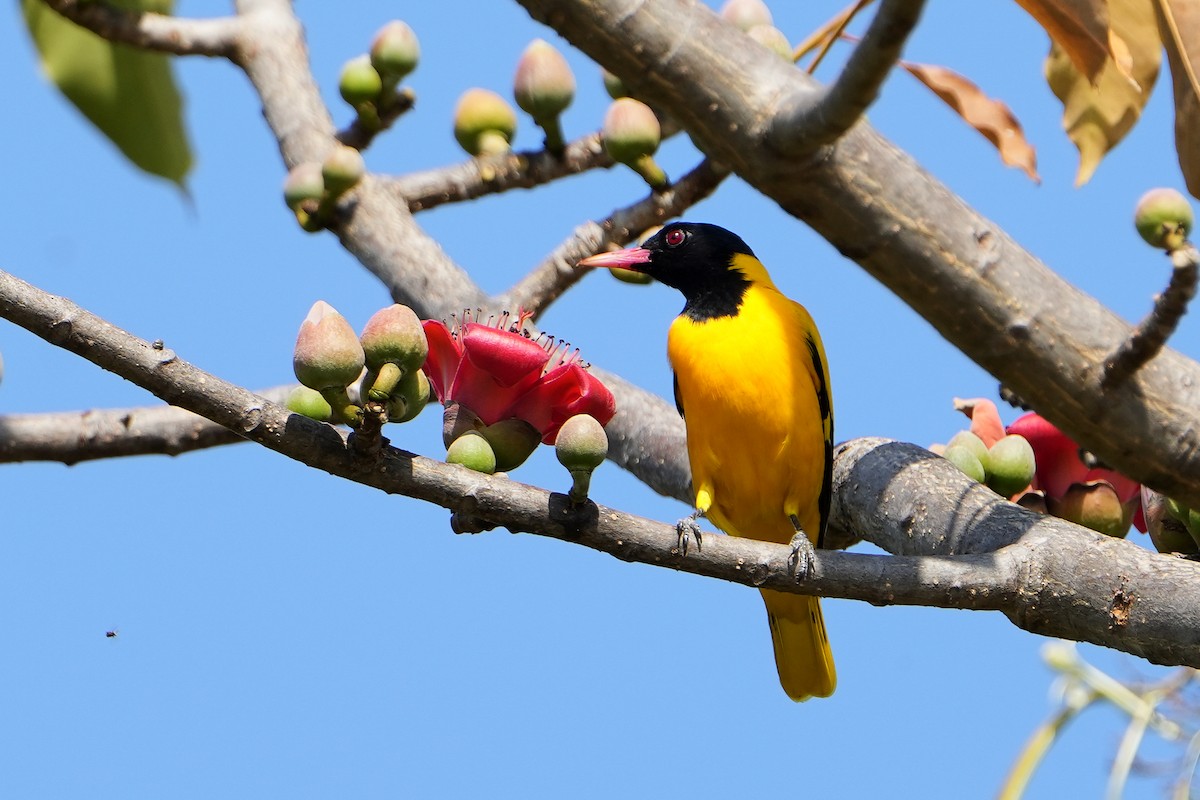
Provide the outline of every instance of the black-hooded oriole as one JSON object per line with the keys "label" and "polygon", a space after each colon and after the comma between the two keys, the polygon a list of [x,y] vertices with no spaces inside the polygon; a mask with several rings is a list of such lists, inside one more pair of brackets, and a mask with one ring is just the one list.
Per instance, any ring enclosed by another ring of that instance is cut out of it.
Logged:
{"label": "black-hooded oriole", "polygon": [[[715,225],[680,222],[667,225],[639,247],[593,256],[580,262],[581,267],[619,267],[645,273],[682,293],[686,303],[668,333],[668,358],[674,371],[676,403],[685,420],[696,509],[727,534],[783,543],[800,542],[798,532],[820,547],[830,507],[833,422],[829,375],[821,338],[807,309],[779,292],[762,263],[740,237]],[[768,613],[779,679],[785,691],[793,700],[830,696],[836,685],[835,672],[818,598],[762,589]]]}

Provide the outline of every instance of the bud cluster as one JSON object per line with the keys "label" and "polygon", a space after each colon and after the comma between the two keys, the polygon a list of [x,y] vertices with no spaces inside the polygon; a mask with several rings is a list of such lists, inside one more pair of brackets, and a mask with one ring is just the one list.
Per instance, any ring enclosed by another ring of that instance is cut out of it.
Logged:
{"label": "bud cluster", "polygon": [[955,434],[946,446],[942,455],[972,479],[987,486],[1002,497],[1011,498],[1029,488],[1035,473],[1035,458],[1033,449],[1023,436],[1013,434],[1005,436],[997,441],[989,448],[977,434],[968,429]]}
{"label": "bud cluster", "polygon": [[339,197],[352,188],[362,179],[365,173],[365,165],[362,155],[357,149],[337,144],[322,163],[308,162],[298,164],[289,171],[284,183],[284,198],[287,205],[295,214],[301,227],[307,232],[318,232],[327,226],[332,217],[334,207]]}
{"label": "bud cluster", "polygon": [[300,327],[293,356],[294,373],[301,384],[288,398],[288,407],[295,412],[317,419],[359,427],[368,413],[383,421],[406,422],[416,417],[430,399],[430,385],[422,369],[428,347],[421,322],[410,308],[396,304],[376,312],[367,323],[361,335],[356,335],[345,318],[324,301],[317,301]]}
{"label": "bud cluster", "polygon": [[393,20],[382,27],[375,36],[369,52],[355,57],[346,62],[340,75],[339,90],[342,97],[356,112],[359,124],[373,133],[384,128],[384,118],[411,107],[414,98],[411,90],[398,88],[401,81],[416,68],[420,55],[420,46],[414,31],[405,22]]}

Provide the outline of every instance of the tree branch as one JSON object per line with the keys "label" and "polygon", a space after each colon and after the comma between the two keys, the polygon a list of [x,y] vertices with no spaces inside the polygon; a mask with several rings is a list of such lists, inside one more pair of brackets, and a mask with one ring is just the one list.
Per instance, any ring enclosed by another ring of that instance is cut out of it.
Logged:
{"label": "tree branch", "polygon": [[1170,252],[1173,270],[1166,291],[1156,297],[1152,310],[1133,330],[1125,341],[1104,360],[1102,386],[1109,388],[1121,382],[1159,353],[1175,330],[1196,292],[1200,254],[1192,244]]}
{"label": "tree branch", "polygon": [[535,318],[568,289],[582,278],[584,274],[574,266],[581,259],[601,251],[610,244],[622,246],[649,228],[677,216],[712,193],[729,172],[709,159],[705,159],[684,177],[663,191],[650,193],[647,197],[631,205],[615,211],[599,223],[590,221],[581,225],[545,259],[502,297],[499,303],[510,308],[521,308],[534,313]]}
{"label": "tree branch", "polygon": [[110,41],[119,42],[150,50],[175,54],[232,57],[241,27],[238,17],[203,19],[190,19],[146,12],[129,11],[94,0],[42,0],[44,4],[68,19]]}
{"label": "tree branch", "polygon": [[597,168],[610,168],[614,163],[601,146],[599,134],[593,133],[567,144],[561,159],[545,151],[533,151],[470,159],[459,164],[390,178],[380,178],[380,182],[413,212],[431,209],[444,204],[462,202],[519,188],[532,188],[561,178]]}
{"label": "tree branch", "polygon": [[943,336],[1115,470],[1171,496],[1200,507],[1200,429],[1190,423],[1200,402],[1200,365],[1167,349],[1122,385],[1106,391],[1100,385],[1103,358],[1129,337],[1131,327],[1094,299],[1067,283],[862,122],[834,145],[802,159],[782,157],[768,143],[769,122],[783,102],[818,91],[814,82],[799,70],[759,49],[739,46],[741,34],[685,0],[664,0],[651,4],[625,0],[519,0],[534,18],[547,23],[623,80],[637,94],[670,112],[689,132],[697,146],[813,228],[927,319]]}
{"label": "tree branch", "polygon": [[658,565],[763,588],[865,600],[877,604],[915,604],[1005,612],[1015,623],[1028,630],[1116,647],[1160,663],[1200,666],[1200,630],[1191,623],[1200,613],[1200,565],[1148,551],[1015,506],[969,480],[951,464],[918,447],[882,440],[856,440],[841,447],[836,461],[834,518],[839,526],[920,555],[890,557],[824,551],[816,557],[813,577],[798,584],[791,570],[789,546],[710,534],[684,556],[678,552],[676,528],[589,503],[576,508],[565,496],[386,447],[375,457],[365,457],[349,444],[345,431],[310,420],[201,370],[166,350],[129,334],[63,298],[53,296],[0,271],[0,314],[35,334],[244,437],[308,465],[387,492],[405,494],[516,532],[531,532],[581,544],[626,560]]}
{"label": "tree branch", "polygon": [[815,97],[807,93],[792,93],[772,120],[768,138],[769,142],[781,152],[791,154],[810,153],[837,140],[858,121],[877,97],[884,81],[901,55],[905,42],[915,28],[924,5],[924,0],[883,0],[867,32],[855,49],[843,70],[834,83],[820,89]]}
{"label": "tree branch", "polygon": [[[55,461],[70,465],[89,460],[140,455],[178,455],[186,452],[245,441],[224,427],[186,410],[170,406],[6,415],[0,416],[0,463],[31,461]],[[283,403],[292,386],[281,386],[259,392],[262,396],[276,403]]]}

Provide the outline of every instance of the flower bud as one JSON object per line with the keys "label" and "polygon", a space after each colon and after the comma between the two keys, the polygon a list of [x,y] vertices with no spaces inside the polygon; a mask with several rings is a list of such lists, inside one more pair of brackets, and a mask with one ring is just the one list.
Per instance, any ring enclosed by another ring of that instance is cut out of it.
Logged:
{"label": "flower bud", "polygon": [[388,399],[388,416],[390,422],[401,423],[410,421],[420,414],[430,400],[431,390],[430,384],[424,372],[419,368],[405,374]]}
{"label": "flower bud", "polygon": [[459,100],[454,114],[454,136],[466,152],[474,156],[505,153],[511,149],[509,145],[516,130],[516,116],[511,106],[499,95],[489,90],[478,88],[473,88],[466,91]]}
{"label": "flower bud", "polygon": [[322,165],[322,174],[325,186],[331,196],[336,198],[351,188],[360,181],[365,173],[365,165],[362,155],[357,149],[342,145],[337,145],[328,155]]}
{"label": "flower bud", "polygon": [[464,433],[452,442],[447,451],[446,463],[460,464],[475,471],[487,474],[493,474],[496,470],[496,457],[487,439],[480,432],[471,430]]}
{"label": "flower bud", "polygon": [[520,419],[510,418],[485,427],[479,430],[492,446],[496,459],[496,470],[501,471],[510,471],[525,462],[541,442],[542,434],[529,423]]}
{"label": "flower bud", "polygon": [[379,369],[384,363],[396,364],[405,373],[419,368],[424,362],[428,353],[428,344],[421,322],[411,308],[397,303],[376,312],[365,325],[360,338],[365,353],[366,365],[372,369]]}
{"label": "flower bud", "polygon": [[1156,188],[1145,193],[1136,204],[1134,220],[1138,232],[1147,243],[1154,247],[1171,251],[1180,248],[1187,239],[1194,221],[1192,209],[1188,200],[1177,190],[1166,188]]}
{"label": "flower bud", "polygon": [[315,162],[306,162],[297,165],[291,169],[285,179],[284,186],[284,199],[288,207],[294,211],[300,209],[301,205],[307,201],[319,202],[324,194],[325,188],[321,165]]}
{"label": "flower bud", "polygon": [[610,98],[615,100],[630,95],[622,80],[614,74],[601,67],[603,85]]}
{"label": "flower bud", "polygon": [[966,447],[975,457],[982,464],[986,460],[988,451],[987,446],[977,434],[969,430],[963,430],[955,434],[946,445],[946,449],[956,446]]}
{"label": "flower bud", "polygon": [[330,421],[332,413],[331,406],[319,392],[306,386],[301,385],[293,388],[287,397],[285,404],[287,408],[295,413],[320,421]]}
{"label": "flower bud", "polygon": [[343,67],[339,81],[339,90],[344,100],[356,110],[378,101],[383,88],[382,78],[368,55],[363,54],[347,61]]}
{"label": "flower bud", "polygon": [[1161,553],[1178,553],[1188,555],[1200,552],[1200,548],[1185,523],[1171,513],[1167,498],[1143,485],[1141,491],[1142,506],[1148,534],[1156,550]]}
{"label": "flower bud", "polygon": [[605,116],[602,132],[605,149],[614,160],[629,166],[639,173],[653,188],[661,188],[667,184],[666,176],[653,160],[652,156],[657,151],[661,138],[661,126],[653,111],[641,101],[626,97],[615,100],[610,106]]}
{"label": "flower bud", "polygon": [[793,48],[786,35],[777,28],[769,24],[760,24],[752,27],[746,31],[748,36],[782,57],[790,63],[793,58]]}
{"label": "flower bud", "polygon": [[720,16],[726,21],[744,31],[748,31],[756,26],[767,25],[773,25],[773,17],[767,5],[761,0],[729,0],[721,7]]}
{"label": "flower bud", "polygon": [[420,55],[420,46],[415,33],[409,25],[399,20],[393,20],[382,27],[375,36],[370,51],[370,62],[378,73],[393,84],[401,80],[416,68]]}
{"label": "flower bud", "polygon": [[1115,489],[1108,481],[1098,480],[1072,484],[1061,499],[1047,498],[1048,507],[1051,514],[1113,537],[1122,538],[1127,534],[1131,521],[1121,504]]}
{"label": "flower bud", "polygon": [[363,369],[365,357],[357,336],[344,317],[324,301],[316,301],[300,328],[295,347],[293,364],[296,377],[302,384],[320,392],[329,389],[343,389],[358,379]]}
{"label": "flower bud", "polygon": [[982,463],[987,474],[986,483],[993,491],[1007,498],[1012,496],[1029,486],[1035,474],[1035,456],[1031,445],[1024,437],[1016,434],[1010,434],[993,444]]}
{"label": "flower bud", "polygon": [[985,471],[979,459],[969,447],[963,445],[949,444],[943,454],[944,458],[952,463],[967,476],[978,483],[983,483],[985,479]]}
{"label": "flower bud", "polygon": [[558,116],[569,106],[574,97],[576,86],[573,74],[566,60],[558,50],[542,39],[535,39],[526,49],[519,60],[514,79],[514,97],[518,106],[540,124],[544,121]]}
{"label": "flower bud", "polygon": [[555,443],[556,455],[561,464],[569,470],[574,481],[568,495],[573,503],[580,503],[587,499],[591,472],[605,460],[608,450],[608,439],[602,425],[594,418],[587,414],[577,414],[566,421],[559,430]]}

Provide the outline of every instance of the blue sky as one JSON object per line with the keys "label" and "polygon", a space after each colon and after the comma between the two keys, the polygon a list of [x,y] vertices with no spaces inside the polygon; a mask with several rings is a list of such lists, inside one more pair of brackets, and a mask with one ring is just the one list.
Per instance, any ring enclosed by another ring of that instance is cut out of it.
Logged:
{"label": "blue sky", "polygon": [[[502,531],[455,537],[443,510],[334,479],[249,444],[172,458],[157,456],[96,463],[0,465],[0,613],[7,641],[0,659],[0,795],[8,797],[715,797],[800,791],[841,796],[990,796],[1027,736],[1053,707],[1039,639],[994,614],[872,606],[840,600],[823,604],[841,679],[835,697],[795,706],[778,689],[761,600],[747,588],[616,560],[575,546]],[[14,5],[0,33],[8,123],[0,134],[7,158],[0,268],[71,299],[145,339],[160,338],[195,365],[250,388],[290,382],[294,334],[313,300],[327,299],[358,327],[389,298],[330,235],[302,234],[280,200],[283,169],[247,81],[226,62],[195,58],[177,64],[197,160],[187,200],[169,185],[134,172],[40,77]],[[1141,123],[1082,190],[1073,187],[1076,153],[1060,130],[1058,106],[1040,76],[1047,38],[1015,3],[986,0],[964,15],[958,4],[933,2],[906,54],[959,69],[1012,106],[1038,150],[1041,187],[1000,163],[988,144],[906,74],[894,74],[869,117],[880,131],[1069,280],[1135,321],[1166,282],[1168,264],[1139,241],[1130,221],[1135,199],[1152,185],[1182,186],[1173,150],[1169,84],[1164,77]],[[996,384],[851,261],[734,178],[687,216],[736,230],[822,327],[832,373],[839,439],[875,434],[925,444],[945,440],[966,423],[950,407],[953,396],[995,396]],[[507,95],[517,56],[538,35],[562,46],[576,71],[580,95],[563,120],[569,138],[598,127],[607,101],[595,67],[513,3],[302,4],[315,72],[339,123],[350,118],[336,91],[337,72],[393,14],[411,23],[422,43],[417,109],[365,154],[369,168],[393,174],[462,160],[449,129],[460,92],[477,84]],[[617,169],[420,215],[419,222],[491,292],[505,289],[581,223],[643,196],[640,178]],[[681,302],[665,287],[631,287],[594,273],[543,317],[543,328],[580,346],[587,358],[670,397],[664,333]],[[148,393],[2,322],[0,414],[154,404]],[[1069,731],[1033,783],[1029,797],[1097,796],[1123,726],[1116,713],[1092,709]],[[592,480],[595,501],[670,522],[687,513],[609,463]],[[440,416],[434,410],[390,434],[399,447],[440,456]],[[776,2],[776,23],[796,42],[836,8]],[[561,492],[570,482],[546,447],[514,477]],[[1084,653],[1121,678],[1160,674],[1134,658],[1086,647]],[[663,146],[661,164],[680,176],[698,157],[681,136]],[[1198,327],[1186,317],[1173,346],[1195,354]],[[1139,779],[1126,796],[1159,797],[1160,779]],[[523,117],[516,146],[537,147],[540,133]],[[181,13],[212,13],[212,4],[182,2]]]}

